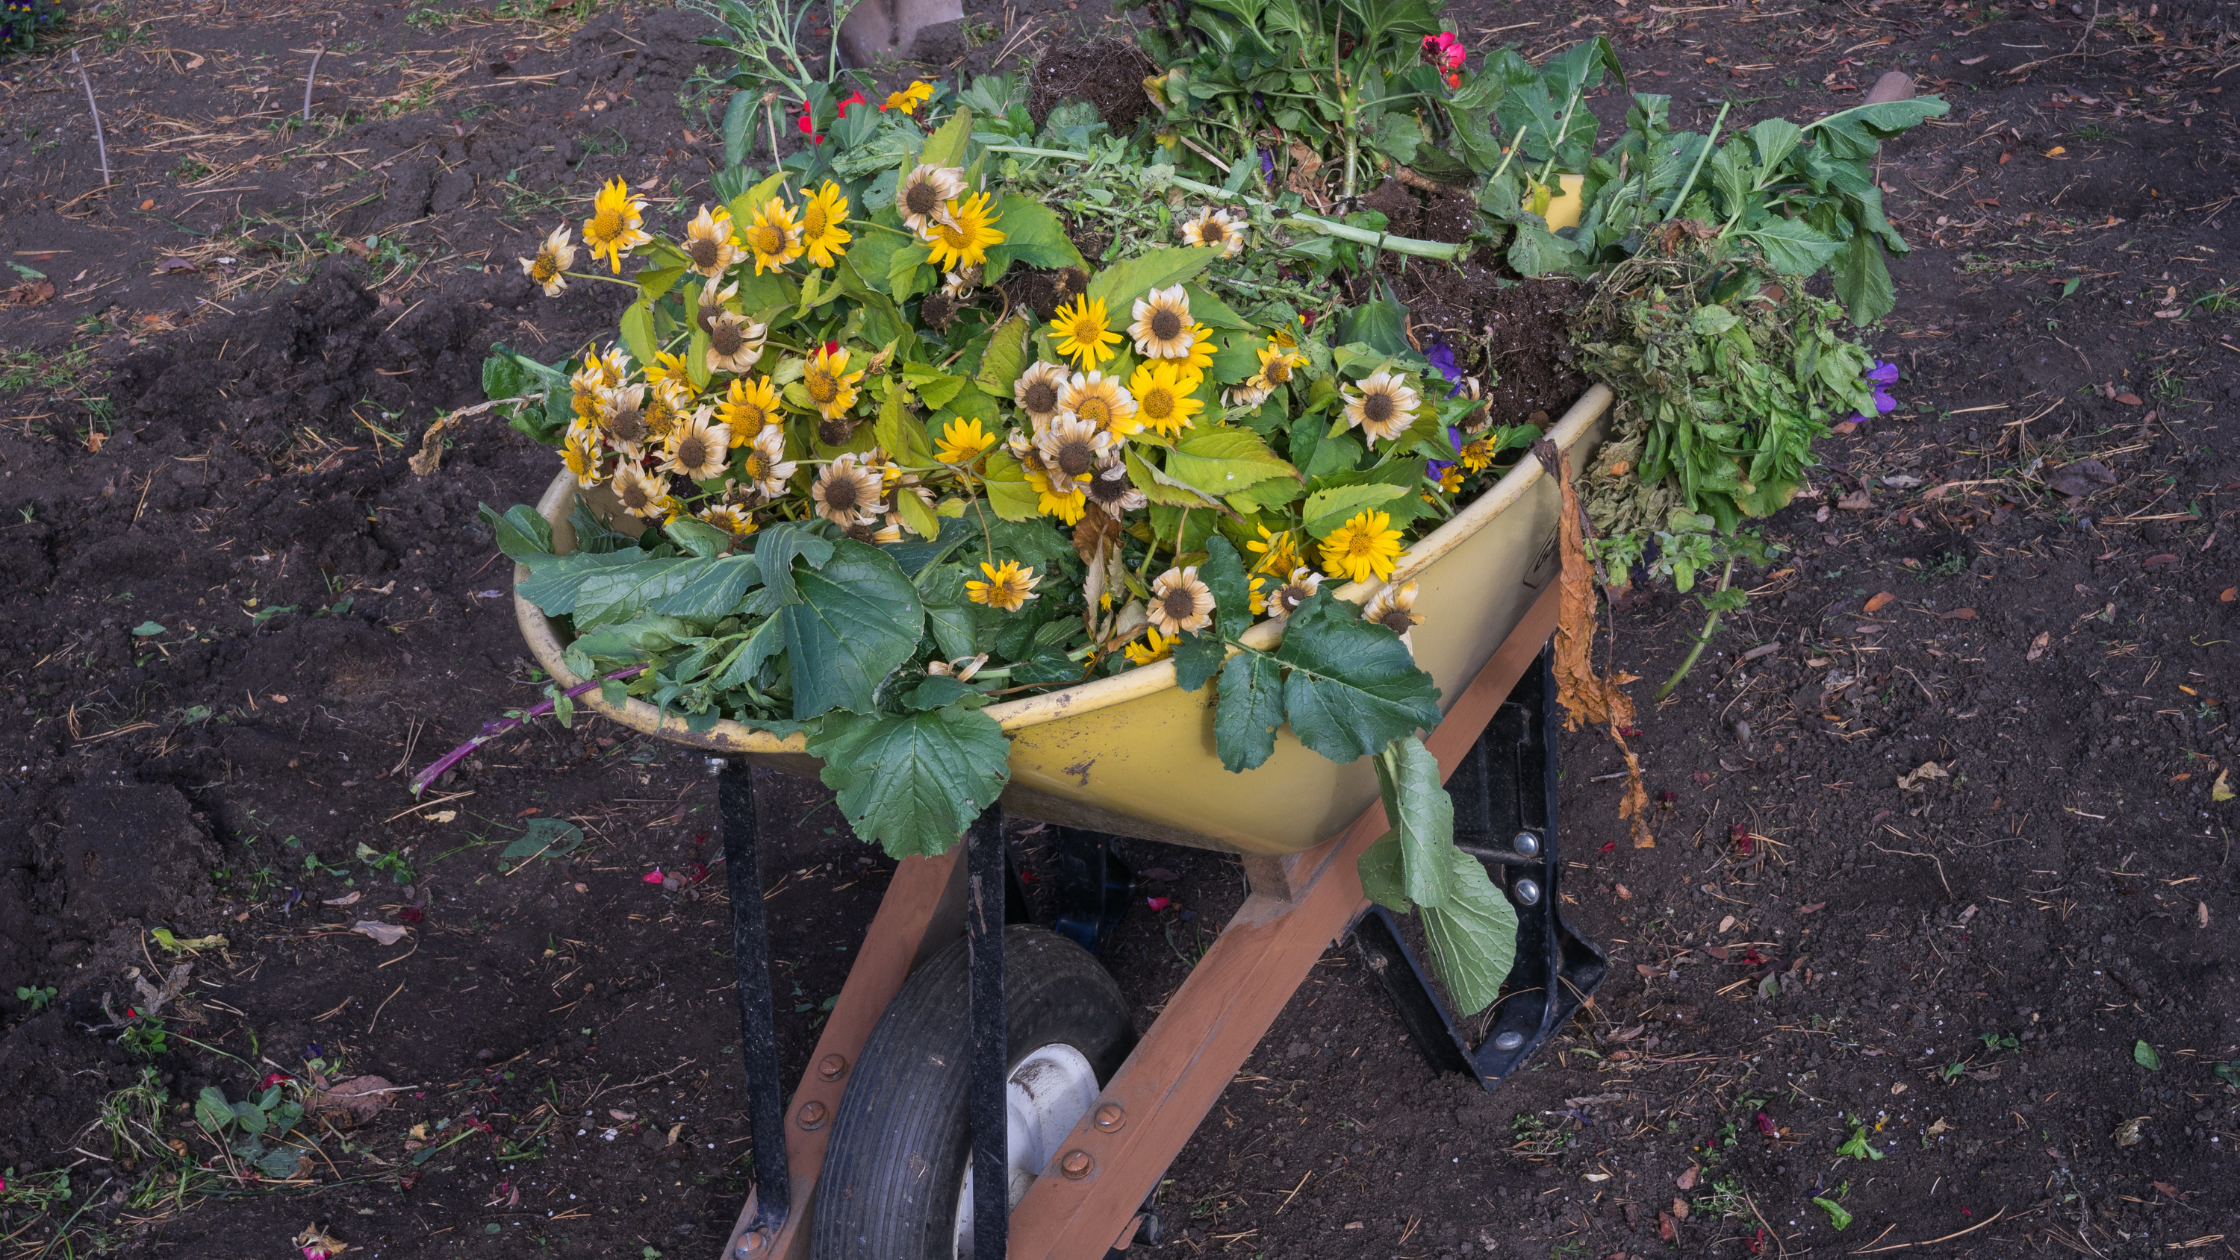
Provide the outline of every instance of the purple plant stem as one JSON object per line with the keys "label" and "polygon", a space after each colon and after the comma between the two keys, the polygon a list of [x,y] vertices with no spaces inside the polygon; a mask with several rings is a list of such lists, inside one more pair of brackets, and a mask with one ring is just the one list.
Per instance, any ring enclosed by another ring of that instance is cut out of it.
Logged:
{"label": "purple plant stem", "polygon": [[[434,781],[481,746],[552,711],[556,702],[549,697],[518,715],[486,722],[479,734],[456,747],[415,776],[410,786],[411,792],[416,798]],[[643,672],[647,667],[640,665],[625,668],[583,683],[566,691],[565,695],[572,699],[600,686],[605,681],[626,678]]]}

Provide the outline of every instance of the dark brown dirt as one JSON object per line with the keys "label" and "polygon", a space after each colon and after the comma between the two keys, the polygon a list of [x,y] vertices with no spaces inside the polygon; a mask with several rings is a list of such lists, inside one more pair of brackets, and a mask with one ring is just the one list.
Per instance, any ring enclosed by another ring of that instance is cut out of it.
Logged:
{"label": "dark brown dirt", "polygon": [[[0,929],[0,1229],[35,1247],[185,1256],[276,1254],[309,1221],[384,1256],[691,1253],[720,1241],[750,1181],[710,784],[698,759],[593,721],[500,740],[415,808],[406,772],[537,692],[475,503],[528,500],[552,475],[550,455],[490,421],[471,422],[429,477],[404,464],[434,414],[480,396],[475,367],[492,339],[551,356],[612,325],[622,290],[589,282],[537,299],[512,260],[616,174],[692,210],[710,164],[705,121],[679,106],[699,26],[666,9],[529,25],[408,7],[247,9],[133,2],[85,30],[118,185],[104,193],[68,55],[7,65],[11,128],[0,140],[0,257],[51,276],[56,296],[0,312],[15,390],[0,407]],[[2214,1070],[2240,1057],[2233,972],[2235,805],[2210,793],[2240,757],[2235,731],[2234,404],[2232,35],[2216,6],[2136,11],[1886,5],[1561,14],[1535,5],[1450,11],[1474,45],[1494,26],[1535,54],[1596,30],[1697,130],[1733,95],[1738,115],[1806,118],[1844,104],[1893,64],[1940,81],[1956,112],[1886,154],[1885,202],[1918,251],[1898,266],[1901,308],[1870,340],[1905,370],[1901,411],[1831,440],[1813,492],[1766,526],[1787,551],[1638,740],[1659,805],[1655,850],[1626,847],[1607,737],[1584,731],[1563,745],[1568,912],[1616,961],[1592,1012],[1498,1093],[1429,1074],[1350,953],[1329,954],[1171,1170],[1158,1198],[1177,1252],[1277,1257],[1740,1254],[1840,1252],[1982,1228],[1927,1254],[2169,1254],[2170,1245],[2232,1230],[2240,1097]],[[94,1126],[102,1101],[150,1071],[169,1101],[148,1119],[205,1165],[215,1150],[180,1107],[208,1084],[235,1098],[314,1055],[409,1087],[287,1188],[196,1173],[196,1193]],[[775,777],[763,785],[788,1071],[798,1070],[890,866],[848,837],[820,787]],[[1132,913],[1107,961],[1146,1026],[1241,894],[1236,864],[1218,855],[1124,845],[1165,909]],[[1488,345],[1513,409],[1575,394],[1554,351],[1518,347],[1563,299],[1419,266],[1394,276],[1425,326]],[[145,933],[228,937],[201,952],[165,1053],[127,1051],[101,1009],[170,958]],[[1694,603],[1664,595],[1619,615],[1615,667],[1660,681],[1702,619]],[[496,855],[538,817],[574,820],[585,846],[507,874]],[[68,1166],[75,1198],[42,1215],[21,1194]],[[312,128],[291,129],[310,48],[323,44]],[[1840,1198],[1858,1223],[1836,1236],[1812,1197]],[[1884,1160],[1840,1156],[1857,1116]],[[408,929],[392,948],[350,930],[361,918]],[[2062,482],[2055,472],[2090,457],[2113,482]],[[41,1014],[15,987],[58,990]]]}
{"label": "dark brown dirt", "polygon": [[1140,120],[1152,113],[1152,104],[1140,81],[1158,70],[1131,41],[1105,36],[1072,49],[1057,47],[1043,54],[1031,72],[1030,116],[1038,129],[1057,105],[1076,100],[1093,104],[1116,135],[1129,135]]}

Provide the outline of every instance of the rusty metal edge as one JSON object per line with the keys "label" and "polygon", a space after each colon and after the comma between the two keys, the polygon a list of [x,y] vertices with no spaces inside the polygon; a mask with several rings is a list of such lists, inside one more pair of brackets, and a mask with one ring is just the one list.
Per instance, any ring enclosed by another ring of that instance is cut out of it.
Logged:
{"label": "rusty metal edge", "polygon": [[[1356,860],[1387,828],[1381,804],[1373,806],[1341,835],[1299,856],[1290,871],[1288,901],[1256,890],[1243,904],[1097,1100],[1123,1108],[1126,1123],[1114,1133],[1101,1131],[1085,1117],[1010,1217],[1011,1260],[1065,1260],[1104,1255],[1323,953],[1369,903],[1360,888]],[[1453,771],[1555,629],[1558,595],[1552,583],[1425,742],[1440,761],[1442,779]],[[1056,1162],[1077,1150],[1094,1160],[1088,1175],[1075,1180],[1056,1174]]]}

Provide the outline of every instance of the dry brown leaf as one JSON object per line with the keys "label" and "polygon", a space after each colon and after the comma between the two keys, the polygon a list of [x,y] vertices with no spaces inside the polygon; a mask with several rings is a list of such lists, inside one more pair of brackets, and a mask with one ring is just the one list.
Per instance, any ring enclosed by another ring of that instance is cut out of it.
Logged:
{"label": "dry brown leaf", "polygon": [[307,1227],[294,1238],[295,1245],[300,1248],[308,1260],[326,1260],[348,1250],[348,1245],[327,1234],[322,1225],[315,1224]]}
{"label": "dry brown leaf", "polygon": [[1977,615],[1976,610],[1971,607],[1962,607],[1937,614],[1939,619],[1952,620],[1961,620],[1974,619]]}
{"label": "dry brown leaf", "polygon": [[1869,598],[1864,607],[1864,611],[1869,614],[1876,613],[1896,600],[1894,594],[1888,591],[1882,591]]}
{"label": "dry brown leaf", "polygon": [[2026,654],[2026,661],[2036,661],[2045,653],[2050,642],[2050,632],[2041,632],[2034,639]]}
{"label": "dry brown leaf", "polygon": [[2210,917],[2209,911],[2205,901],[2197,901],[2197,923],[2199,927],[2204,929],[2209,925]]}
{"label": "dry brown leaf", "polygon": [[1676,1187],[1683,1191],[1692,1190],[1697,1184],[1700,1172],[1699,1166],[1693,1164],[1676,1179]]}
{"label": "dry brown leaf", "polygon": [[1940,1117],[1932,1123],[1926,1131],[1928,1136],[1936,1136],[1946,1132],[1955,1131],[1957,1127],[1948,1120]]}
{"label": "dry brown leaf", "polygon": [[407,930],[400,926],[369,920],[356,922],[352,930],[376,940],[380,944],[386,946],[396,944],[407,935]]}
{"label": "dry brown leaf", "polygon": [[2220,602],[2232,603],[2240,600],[2240,587],[2232,587],[2224,590],[2219,596]]}
{"label": "dry brown leaf", "polygon": [[379,1076],[367,1075],[347,1079],[311,1095],[306,1108],[312,1115],[324,1115],[344,1126],[366,1123],[373,1119],[392,1099],[395,1088],[390,1081]]}
{"label": "dry brown leaf", "polygon": [[1621,883],[1615,885],[1615,891],[1620,900],[1631,900],[1633,895],[1626,886]]}
{"label": "dry brown leaf", "polygon": [[1672,1199],[1670,1213],[1675,1219],[1684,1220],[1688,1218],[1690,1210],[1688,1203],[1682,1198],[1676,1196]]}
{"label": "dry brown leaf", "polygon": [[1896,784],[1901,790],[1910,791],[1925,790],[1929,780],[1941,780],[1950,778],[1948,772],[1933,761],[1926,761],[1915,769],[1899,777]]}

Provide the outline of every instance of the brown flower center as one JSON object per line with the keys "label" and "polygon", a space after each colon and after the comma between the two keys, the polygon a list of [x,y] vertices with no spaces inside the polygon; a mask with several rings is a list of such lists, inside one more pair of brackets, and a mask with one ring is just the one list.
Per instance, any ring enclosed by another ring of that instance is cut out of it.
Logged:
{"label": "brown flower center", "polygon": [[1294,611],[1308,598],[1309,593],[1304,586],[1296,583],[1290,583],[1280,588],[1270,602],[1279,607],[1286,613]]}
{"label": "brown flower center", "polygon": [[737,354],[745,345],[745,339],[739,326],[734,321],[724,320],[713,324],[709,331],[711,348],[720,356],[729,357]]}
{"label": "brown flower center", "polygon": [[1154,338],[1161,341],[1171,340],[1179,336],[1183,330],[1183,321],[1177,312],[1169,308],[1161,307],[1152,313],[1149,323],[1150,330]]}
{"label": "brown flower center", "polygon": [[1058,392],[1056,386],[1045,377],[1037,377],[1026,389],[1022,404],[1029,412],[1043,414],[1054,412],[1058,405]]}
{"label": "brown flower center", "polygon": [[745,474],[750,480],[759,481],[768,479],[773,471],[773,462],[757,449],[746,456],[743,466]]}
{"label": "brown flower center", "polygon": [[1388,393],[1374,392],[1366,396],[1363,402],[1363,414],[1366,421],[1379,426],[1389,423],[1394,417],[1396,410],[1394,401]]}
{"label": "brown flower center", "polygon": [[751,241],[756,251],[766,256],[774,256],[784,253],[787,245],[787,234],[780,227],[770,224],[761,224],[751,229]]}
{"label": "brown flower center", "polygon": [[635,512],[647,506],[651,501],[651,495],[647,486],[641,481],[634,478],[622,483],[618,490],[618,497],[626,509]]}
{"label": "brown flower center", "polygon": [[1087,495],[1092,500],[1102,505],[1117,504],[1126,497],[1129,487],[1126,479],[1100,475],[1090,479],[1086,488]]}
{"label": "brown flower center", "polygon": [[1218,245],[1229,238],[1229,229],[1218,219],[1209,219],[1198,225],[1198,239],[1209,245]]}
{"label": "brown flower center", "polygon": [[820,420],[818,427],[818,440],[828,446],[841,446],[847,443],[853,435],[854,424],[842,418],[828,418]]}
{"label": "brown flower center", "polygon": [[705,270],[713,269],[721,263],[723,252],[719,242],[708,238],[693,238],[687,242],[687,251],[695,267]]}
{"label": "brown flower center", "polygon": [[613,240],[619,237],[625,229],[623,218],[619,212],[609,209],[596,212],[586,228],[586,236],[596,242],[604,242]]}
{"label": "brown flower center", "polygon": [[906,188],[903,199],[904,205],[909,214],[919,216],[931,215],[939,208],[939,198],[936,189],[927,180],[913,183]]}
{"label": "brown flower center", "polygon": [[1268,362],[1263,369],[1263,376],[1271,384],[1279,385],[1287,382],[1291,371],[1290,364],[1286,358],[1279,357]]}
{"label": "brown flower center", "polygon": [[1091,471],[1096,466],[1096,453],[1088,442],[1077,440],[1067,442],[1059,448],[1054,462],[1059,469],[1070,477],[1079,477]]}
{"label": "brown flower center", "polygon": [[617,408],[604,425],[613,440],[622,443],[636,443],[642,440],[646,431],[642,410],[636,405],[627,403]]}
{"label": "brown flower center", "polygon": [[1196,603],[1192,590],[1179,586],[1170,589],[1162,598],[1162,607],[1168,618],[1178,622],[1187,620],[1196,615]]}
{"label": "brown flower center", "polygon": [[1397,634],[1407,634],[1412,627],[1413,620],[1410,614],[1398,608],[1387,610],[1379,619],[1380,623]]}
{"label": "brown flower center", "polygon": [[650,402],[645,411],[643,421],[646,431],[657,437],[665,436],[674,425],[677,417],[674,409],[657,394]]}
{"label": "brown flower center", "polygon": [[681,467],[689,472],[700,470],[708,461],[708,443],[696,433],[680,439],[676,449],[675,460]]}
{"label": "brown flower center", "polygon": [[832,511],[838,513],[853,512],[863,501],[860,487],[852,477],[841,476],[829,479],[824,489],[825,505]]}

